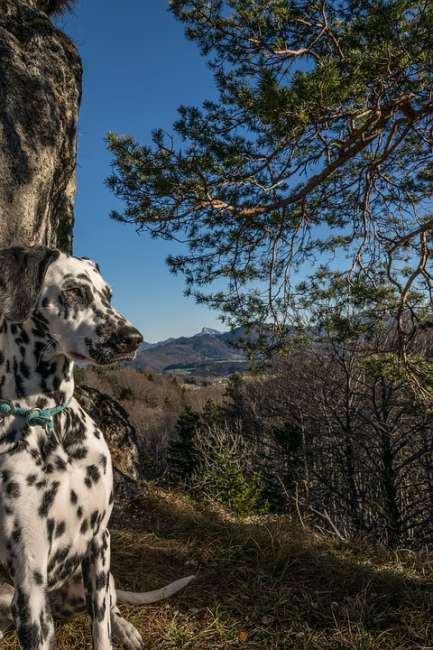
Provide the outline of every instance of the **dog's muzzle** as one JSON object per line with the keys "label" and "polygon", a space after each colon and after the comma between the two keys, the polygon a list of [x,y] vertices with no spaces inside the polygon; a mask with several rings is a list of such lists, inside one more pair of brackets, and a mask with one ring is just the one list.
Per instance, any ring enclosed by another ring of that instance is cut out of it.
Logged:
{"label": "dog's muzzle", "polygon": [[125,326],[121,327],[117,334],[118,338],[122,340],[125,346],[127,346],[131,351],[135,351],[143,341],[143,337],[139,331],[133,327]]}
{"label": "dog's muzzle", "polygon": [[104,347],[108,352],[112,354],[114,358],[121,357],[132,357],[144,339],[138,330],[131,326],[122,326],[110,335],[109,340],[105,340]]}

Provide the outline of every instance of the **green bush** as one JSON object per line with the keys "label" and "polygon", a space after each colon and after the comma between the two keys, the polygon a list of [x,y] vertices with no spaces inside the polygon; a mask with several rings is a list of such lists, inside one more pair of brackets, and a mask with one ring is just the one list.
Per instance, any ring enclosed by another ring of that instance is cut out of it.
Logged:
{"label": "green bush", "polygon": [[262,492],[261,479],[259,473],[254,473],[251,477],[247,477],[240,464],[241,459],[233,455],[232,450],[216,452],[212,459],[212,465],[203,470],[202,475],[196,477],[203,484],[206,495],[220,503],[239,517],[243,517],[253,514],[262,514],[268,511],[268,503],[263,499]]}
{"label": "green bush", "polygon": [[269,505],[264,496],[264,486],[261,474],[251,465],[251,456],[248,452],[239,427],[235,423],[229,424],[214,423],[209,426],[204,426],[196,432],[195,441],[195,448],[197,468],[191,479],[191,486],[194,492],[211,500],[219,503],[240,517],[256,514],[262,514],[268,511]]}
{"label": "green bush", "polygon": [[188,405],[178,418],[176,425],[176,438],[169,444],[168,459],[169,475],[174,482],[181,484],[195,495],[219,503],[240,517],[267,512],[270,506],[264,495],[265,487],[263,477],[252,465],[251,460],[253,456],[243,435],[238,421],[233,418],[226,420],[226,413],[212,401],[207,401],[201,414],[196,412]]}

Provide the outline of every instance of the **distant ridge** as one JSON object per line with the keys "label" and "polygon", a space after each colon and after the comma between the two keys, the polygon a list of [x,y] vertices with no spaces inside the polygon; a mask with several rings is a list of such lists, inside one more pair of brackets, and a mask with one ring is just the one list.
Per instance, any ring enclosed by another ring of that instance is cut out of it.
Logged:
{"label": "distant ridge", "polygon": [[239,327],[231,332],[221,332],[215,329],[203,327],[201,331],[190,337],[171,338],[155,343],[143,342],[136,356],[131,365],[137,369],[161,372],[173,372],[190,374],[223,376],[247,369],[247,362],[246,357],[239,345],[243,330]]}
{"label": "distant ridge", "polygon": [[195,335],[192,336],[194,337],[201,336],[206,334],[210,335],[214,335],[216,336],[221,334],[222,333],[218,330],[212,328],[204,327],[203,327],[201,331]]}

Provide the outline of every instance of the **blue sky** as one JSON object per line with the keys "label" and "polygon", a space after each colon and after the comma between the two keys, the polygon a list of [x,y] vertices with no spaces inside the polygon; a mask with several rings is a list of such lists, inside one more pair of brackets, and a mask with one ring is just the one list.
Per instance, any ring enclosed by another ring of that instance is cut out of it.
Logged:
{"label": "blue sky", "polygon": [[76,213],[74,253],[96,259],[101,265],[104,276],[113,286],[115,304],[141,331],[146,341],[154,341],[174,336],[194,334],[204,326],[222,328],[217,314],[183,296],[184,285],[181,277],[171,276],[165,264],[165,257],[176,249],[172,243],[153,240],[145,233],[137,234],[132,226],[117,223],[109,219],[110,210],[120,205],[103,183],[110,172],[110,155],[105,146],[104,137],[108,131],[132,135],[143,143],[149,142],[152,129],[161,127],[169,131],[177,116],[176,109],[181,104],[200,104],[202,100],[215,95],[212,77],[195,44],[185,40],[183,26],[167,11],[169,0],[80,0],[72,12],[56,22],[73,39],[80,51],[84,67],[83,97],[79,125]]}

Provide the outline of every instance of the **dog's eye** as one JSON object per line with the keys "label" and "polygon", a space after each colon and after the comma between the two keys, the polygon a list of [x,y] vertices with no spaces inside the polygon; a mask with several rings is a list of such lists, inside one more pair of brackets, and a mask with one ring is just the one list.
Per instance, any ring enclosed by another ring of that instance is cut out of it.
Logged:
{"label": "dog's eye", "polygon": [[79,285],[81,286],[75,286],[64,289],[63,293],[67,303],[71,306],[89,306],[92,301],[92,296],[89,288],[86,286]]}

